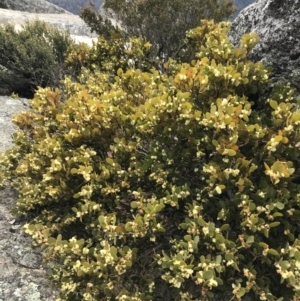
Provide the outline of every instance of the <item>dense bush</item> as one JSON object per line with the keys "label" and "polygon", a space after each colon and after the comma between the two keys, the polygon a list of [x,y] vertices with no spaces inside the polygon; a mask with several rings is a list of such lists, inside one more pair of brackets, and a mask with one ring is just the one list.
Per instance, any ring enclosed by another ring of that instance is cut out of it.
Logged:
{"label": "dense bush", "polygon": [[[158,57],[164,60],[170,57],[176,58],[182,46],[183,40],[187,31],[200,25],[200,19],[212,19],[218,22],[228,19],[236,10],[233,0],[168,0],[132,0],[128,1],[118,0],[105,0],[101,12],[97,11],[94,6],[89,7],[82,10],[80,15],[91,29],[100,35],[104,34],[108,35],[111,30],[114,31],[112,24],[106,18],[108,17],[121,27],[128,36],[133,37],[140,37],[149,42],[153,45],[152,52],[153,57]],[[107,15],[103,19],[103,12]]]}
{"label": "dense bush", "polygon": [[[300,195],[299,176],[300,111],[289,87],[277,87],[267,101],[257,97],[268,81],[268,72],[262,64],[248,61],[247,54],[258,40],[254,34],[243,36],[239,50],[234,48],[227,37],[228,23],[203,22],[202,26],[187,33],[192,48],[198,46],[197,60],[182,65],[171,60],[166,66],[169,74],[163,74],[154,69],[147,73],[135,68],[119,69],[113,80],[110,72],[84,71],[78,84],[66,78],[63,90],[39,89],[31,103],[31,110],[15,116],[14,121],[20,130],[14,134],[14,146],[1,157],[1,179],[12,184],[19,193],[15,214],[33,217],[24,229],[43,248],[46,260],[55,263],[49,277],[61,286],[60,300],[184,300],[188,301],[205,300],[300,300],[300,251],[299,228],[300,217],[299,202]],[[61,102],[62,91],[67,101]]]}
{"label": "dense bush", "polygon": [[114,37],[110,39],[106,39],[102,36],[99,36],[97,40],[93,42],[92,46],[83,43],[70,47],[66,56],[65,63],[66,67],[71,70],[69,71],[76,76],[80,75],[82,73],[82,69],[86,69],[92,73],[99,72],[104,72],[111,75],[113,78],[117,73],[118,69],[122,68],[124,70],[130,68],[138,68],[144,71],[148,71],[153,68],[149,54],[151,46],[149,43],[145,43],[140,39],[136,39],[132,38],[126,39],[122,37]]}
{"label": "dense bush", "polygon": [[49,86],[54,87],[59,85],[59,81],[65,76],[64,62],[64,58],[68,48],[74,43],[68,32],[53,28],[38,20],[33,22],[27,22],[20,31],[16,30],[13,24],[7,24],[0,27],[0,66],[2,66],[2,73],[0,70],[0,81],[4,84],[2,88],[6,88],[10,92],[15,92],[20,95],[29,97],[34,95],[34,91],[38,86],[45,87]]}

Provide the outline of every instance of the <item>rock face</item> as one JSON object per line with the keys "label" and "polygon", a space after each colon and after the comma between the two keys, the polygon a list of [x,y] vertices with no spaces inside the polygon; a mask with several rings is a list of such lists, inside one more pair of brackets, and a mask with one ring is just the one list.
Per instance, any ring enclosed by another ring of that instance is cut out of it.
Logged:
{"label": "rock face", "polygon": [[[11,189],[0,190],[0,301],[53,301],[57,298],[58,293],[47,280],[46,270],[42,268],[42,261],[41,254],[38,249],[32,248],[31,239],[20,230],[25,221],[19,220],[9,212],[15,205],[17,196],[15,192]],[[2,152],[12,146],[12,135],[15,131],[15,127],[12,123],[11,119],[13,115],[28,109],[28,99],[15,99],[5,96],[0,96],[0,151]]]}
{"label": "rock face", "polygon": [[0,0],[0,8],[8,9],[13,10],[24,11],[34,13],[50,13],[54,14],[65,13],[71,14],[65,10],[64,9],[46,1],[42,0]]}
{"label": "rock face", "polygon": [[[48,2],[52,3],[61,7],[69,11],[74,14],[78,15],[80,14],[80,10],[84,7],[89,6],[89,0],[48,0]],[[99,8],[103,2],[103,0],[93,0],[93,2],[95,6],[96,9],[100,9]]]}
{"label": "rock face", "polygon": [[234,21],[231,28],[230,37],[234,44],[238,47],[241,36],[246,33],[256,32],[260,36],[260,41],[251,52],[250,57],[251,60],[263,62],[265,65],[273,67],[272,82],[275,83],[285,84],[290,83],[292,87],[297,89],[298,93],[300,92],[300,0],[258,0],[244,9],[237,17]]}
{"label": "rock face", "polygon": [[92,37],[95,36],[90,33],[90,29],[88,27],[84,22],[79,16],[68,13],[59,14],[43,13],[35,13],[5,9],[0,9],[0,25],[2,24],[11,23],[16,25],[17,29],[21,29],[21,25],[28,21],[33,21],[37,19],[41,20],[54,27],[69,31],[71,35],[73,35],[76,39],[76,36]]}

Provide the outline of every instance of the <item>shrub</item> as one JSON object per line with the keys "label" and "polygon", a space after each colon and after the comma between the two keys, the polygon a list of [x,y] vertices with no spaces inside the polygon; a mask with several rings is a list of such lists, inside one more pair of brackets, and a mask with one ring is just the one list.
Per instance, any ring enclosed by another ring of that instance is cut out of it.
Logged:
{"label": "shrub", "polygon": [[93,45],[91,47],[83,43],[70,47],[65,60],[66,65],[74,75],[78,77],[81,73],[82,69],[86,69],[90,72],[94,73],[101,72],[109,73],[113,77],[117,75],[118,69],[138,68],[144,71],[149,71],[152,67],[149,55],[151,45],[142,41],[141,39],[133,38],[126,39],[121,37],[106,39],[100,35],[96,41],[93,41]]}
{"label": "shrub", "polygon": [[41,21],[37,20],[33,22],[28,22],[23,26],[21,31],[17,31],[13,25],[9,24],[0,27],[0,65],[4,67],[0,73],[0,81],[4,83],[6,88],[9,92],[15,92],[22,96],[28,97],[33,96],[35,90],[39,86],[44,87],[48,86],[53,87],[58,86],[60,80],[65,76],[64,63],[64,58],[68,48],[74,43],[71,38],[68,32],[61,31],[47,25]]}
{"label": "shrub", "polygon": [[236,9],[233,0],[188,0],[184,1],[180,0],[133,0],[129,1],[117,0],[106,0],[101,8],[102,12],[98,12],[92,4],[90,8],[86,8],[82,10],[80,16],[87,24],[91,29],[100,35],[106,35],[117,30],[112,23],[103,16],[103,12],[114,21],[113,23],[123,29],[126,34],[132,37],[141,37],[153,45],[152,52],[153,57],[158,57],[164,60],[170,57],[176,58],[179,50],[181,49],[183,40],[187,31],[199,25],[201,19],[214,19],[217,23],[232,16]]}
{"label": "shrub", "polygon": [[[109,72],[84,73],[79,84],[66,78],[63,90],[39,89],[31,103],[31,109],[16,116],[13,120],[20,130],[14,134],[14,147],[1,156],[1,180],[10,182],[19,193],[15,214],[33,217],[23,228],[44,251],[46,261],[55,262],[49,276],[62,288],[59,300],[194,300],[299,300],[300,291],[299,186],[299,137],[300,114],[293,92],[287,87],[277,87],[266,101],[256,96],[268,83],[268,71],[262,64],[248,61],[246,56],[258,39],[254,34],[244,36],[238,49],[234,48],[227,37],[228,24],[204,21],[202,26],[189,32],[188,39],[199,46],[196,60],[185,64],[169,61],[169,75],[157,71],[145,72],[135,68],[119,69],[113,81]],[[67,101],[60,102],[62,91]]]}

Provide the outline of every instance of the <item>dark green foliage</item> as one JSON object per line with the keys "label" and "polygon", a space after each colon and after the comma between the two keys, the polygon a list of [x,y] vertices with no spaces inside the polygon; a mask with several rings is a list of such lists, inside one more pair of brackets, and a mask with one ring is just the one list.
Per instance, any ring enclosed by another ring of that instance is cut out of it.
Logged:
{"label": "dark green foliage", "polygon": [[[80,14],[81,9],[88,6],[89,4],[89,0],[71,0],[73,1],[67,0],[48,0],[48,2],[52,3],[65,9],[68,11],[72,12],[74,14]],[[239,12],[241,10],[250,4],[254,2],[254,0],[235,0],[234,2]],[[97,10],[99,9],[104,1],[102,0],[93,0],[93,2]],[[4,0],[0,0],[0,6],[2,1]]]}
{"label": "dark green foliage", "polygon": [[[104,11],[107,16],[116,21],[126,34],[132,37],[140,37],[149,42],[153,45],[152,52],[153,57],[158,57],[164,61],[168,58],[177,56],[183,45],[183,40],[187,31],[199,25],[201,19],[214,19],[217,23],[229,17],[234,13],[236,9],[232,0],[188,0],[184,1],[180,0],[133,0],[129,1],[117,0],[105,0],[103,7]],[[103,18],[92,8],[87,8],[82,11],[81,16],[86,23],[95,31],[100,35],[103,34],[103,25],[97,26],[95,20],[99,19],[99,23],[103,23]]]}
{"label": "dark green foliage", "polygon": [[43,22],[37,20],[31,23],[26,23],[20,31],[17,31],[13,25],[8,24],[0,27],[0,64],[2,67],[2,71],[0,71],[0,80],[9,92],[14,92],[27,97],[33,96],[34,90],[39,86],[44,87],[48,86],[53,87],[59,85],[59,81],[65,76],[64,63],[64,58],[68,48],[74,43],[69,34],[69,33],[52,28]]}
{"label": "dark green foliage", "polygon": [[143,40],[130,38],[132,39],[125,40],[121,37],[117,35],[116,37],[107,40],[101,36],[94,42],[93,47],[90,47],[84,43],[76,45],[70,48],[65,62],[67,67],[75,74],[77,75],[81,74],[82,68],[86,69],[93,73],[98,72],[104,72],[110,75],[111,80],[116,76],[118,69],[122,68],[124,71],[130,67],[133,68],[137,68],[143,71],[150,71],[153,67],[149,58],[151,46],[149,43],[143,43]]}
{"label": "dark green foliage", "polygon": [[108,19],[103,17],[97,10],[94,4],[91,1],[91,5],[81,10],[80,16],[87,24],[90,28],[92,33],[94,32],[102,36],[107,39],[113,39],[113,36],[117,36],[121,37],[122,35],[122,30],[121,30],[112,24],[112,22]]}
{"label": "dark green foliage", "polygon": [[0,8],[3,9],[7,9],[7,5],[5,0],[0,0]]}

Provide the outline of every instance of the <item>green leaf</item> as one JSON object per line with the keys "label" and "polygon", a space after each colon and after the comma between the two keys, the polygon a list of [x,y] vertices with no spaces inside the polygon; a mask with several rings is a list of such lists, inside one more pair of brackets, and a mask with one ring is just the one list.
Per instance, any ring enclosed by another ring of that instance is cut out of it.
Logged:
{"label": "green leaf", "polygon": [[184,238],[185,242],[186,240],[187,242],[192,240],[191,236],[189,235],[185,235]]}
{"label": "green leaf", "polygon": [[265,237],[268,238],[269,238],[269,229],[265,228],[263,234],[264,232]]}
{"label": "green leaf", "polygon": [[139,203],[135,201],[131,202],[131,207],[132,209],[136,209],[138,207]]}
{"label": "green leaf", "polygon": [[272,222],[274,223],[270,223],[269,226],[271,228],[276,227],[281,224],[279,223],[281,222]]}
{"label": "green leaf", "polygon": [[220,231],[225,231],[229,229],[230,225],[229,224],[225,224],[221,226]]}
{"label": "green leaf", "polygon": [[27,228],[30,232],[31,230],[31,232],[36,230],[36,229],[35,225],[31,224],[29,224]]}
{"label": "green leaf", "polygon": [[282,270],[285,271],[290,268],[291,265],[288,261],[284,260],[285,261],[281,261],[279,264]]}
{"label": "green leaf", "polygon": [[217,255],[216,259],[216,263],[219,264],[222,262],[222,256],[221,255]]}
{"label": "green leaf", "polygon": [[248,244],[252,244],[254,241],[254,236],[252,235],[248,237],[246,243]]}
{"label": "green leaf", "polygon": [[112,246],[111,248],[110,246],[110,252],[114,259],[116,260],[118,258],[117,253],[118,251],[116,247]]}
{"label": "green leaf", "polygon": [[125,225],[125,229],[127,232],[131,232],[132,231],[132,227],[130,223],[126,223]]}
{"label": "green leaf", "polygon": [[216,234],[216,238],[217,242],[219,242],[221,244],[225,242],[225,237],[224,239],[223,235],[219,234]]}
{"label": "green leaf", "polygon": [[78,173],[78,169],[74,168],[73,168],[70,170],[71,174],[77,174]]}
{"label": "green leaf", "polygon": [[298,251],[296,251],[294,255],[295,259],[300,262],[300,252]]}
{"label": "green leaf", "polygon": [[50,246],[53,245],[57,244],[56,243],[56,239],[52,237],[48,238],[48,241],[47,241]]}
{"label": "green leaf", "polygon": [[84,275],[84,273],[80,267],[77,271],[77,276],[80,277]]}
{"label": "green leaf", "polygon": [[106,225],[105,217],[102,215],[101,214],[98,218],[98,221],[101,226]]}
{"label": "green leaf", "polygon": [[252,219],[251,217],[251,222],[253,225],[257,224],[259,220],[258,219],[257,217],[253,217]]}
{"label": "green leaf", "polygon": [[128,260],[125,262],[126,267],[132,267],[132,261]]}
{"label": "green leaf", "polygon": [[231,156],[235,156],[236,155],[236,151],[232,149],[229,149],[228,151],[228,155]]}
{"label": "green leaf", "polygon": [[212,142],[212,143],[216,148],[219,144],[218,141],[213,139]]}
{"label": "green leaf", "polygon": [[60,233],[57,237],[57,242],[61,242],[62,240],[62,235]]}
{"label": "green leaf", "polygon": [[210,232],[213,232],[215,229],[215,224],[211,222],[210,222],[208,226]]}
{"label": "green leaf", "polygon": [[76,207],[72,207],[72,211],[76,213],[78,212],[78,209]]}
{"label": "green leaf", "polygon": [[285,205],[283,203],[279,202],[278,201],[275,205],[277,208],[281,210],[284,209]]}
{"label": "green leaf", "polygon": [[249,208],[251,212],[255,210],[256,209],[256,205],[254,203],[250,203],[249,206]]}
{"label": "green leaf", "polygon": [[212,291],[207,291],[206,294],[210,299],[213,299],[214,297],[214,293],[210,292]]}
{"label": "green leaf", "polygon": [[230,253],[226,253],[225,255],[225,259],[228,261],[232,260],[233,259],[233,255]]}
{"label": "green leaf", "polygon": [[106,161],[109,165],[113,165],[114,161],[112,158],[107,157],[106,160]]}
{"label": "green leaf", "polygon": [[221,279],[217,277],[215,279],[220,287],[221,286],[224,284],[222,279]]}
{"label": "green leaf", "polygon": [[288,279],[291,285],[294,286],[296,285],[296,280],[294,275],[292,274],[290,275],[289,275]]}
{"label": "green leaf", "polygon": [[269,103],[271,107],[275,110],[278,108],[278,103],[276,101],[272,100],[271,99]]}
{"label": "green leaf", "polygon": [[198,224],[202,227],[205,227],[206,225],[205,221],[201,218],[198,218],[197,220]]}
{"label": "green leaf", "polygon": [[209,280],[213,278],[214,275],[212,271],[208,270],[209,271],[205,271],[203,274],[203,278],[206,280]]}
{"label": "green leaf", "polygon": [[257,228],[254,224],[253,226],[252,224],[251,229],[252,232],[256,232],[257,230]]}
{"label": "green leaf", "polygon": [[241,287],[242,288],[239,288],[237,295],[240,297],[244,296],[246,292],[245,288]]}
{"label": "green leaf", "polygon": [[222,192],[221,188],[219,187],[221,186],[216,186],[216,188],[215,189],[218,194],[221,194]]}
{"label": "green leaf", "polygon": [[266,243],[260,242],[259,241],[259,245],[265,249],[269,247]]}
{"label": "green leaf", "polygon": [[274,249],[269,249],[268,252],[268,254],[276,256],[279,256],[279,253]]}

